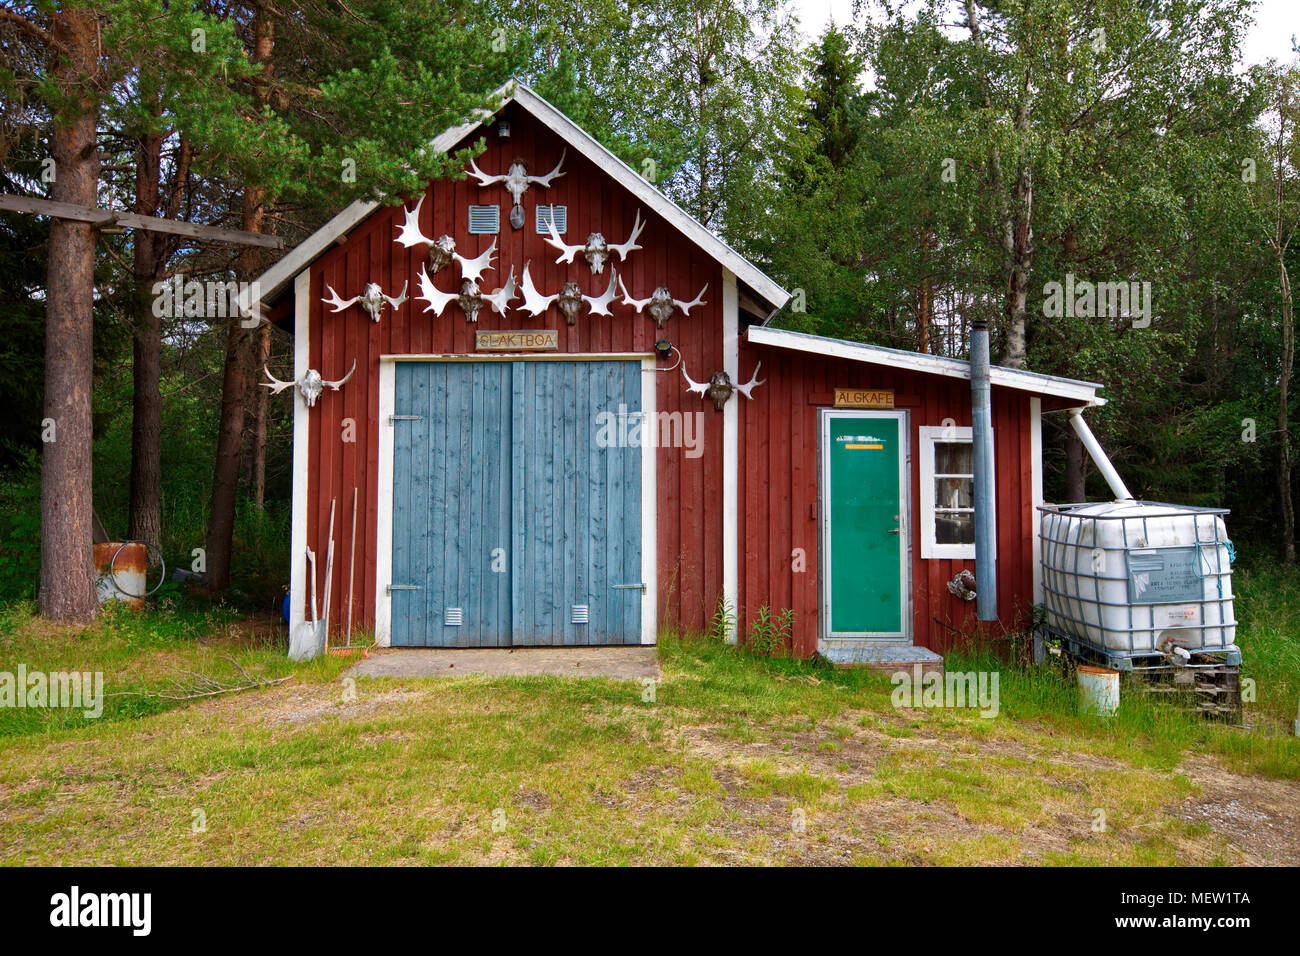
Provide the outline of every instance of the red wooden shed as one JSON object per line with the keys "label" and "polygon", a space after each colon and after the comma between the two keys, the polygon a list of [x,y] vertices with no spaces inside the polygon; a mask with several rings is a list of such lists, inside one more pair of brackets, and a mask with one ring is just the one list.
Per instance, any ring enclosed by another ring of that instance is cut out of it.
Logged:
{"label": "red wooden shed", "polygon": [[[372,629],[379,645],[458,647],[654,643],[662,628],[705,631],[721,604],[734,609],[742,639],[761,607],[794,611],[793,650],[840,660],[863,659],[872,648],[913,646],[942,652],[975,609],[950,582],[974,564],[970,450],[971,398],[968,362],[795,333],[771,327],[790,295],[527,87],[511,83],[499,112],[441,135],[434,148],[451,152],[482,137],[487,145],[465,181],[438,180],[400,206],[355,202],[260,278],[261,302],[287,314],[295,338],[291,625],[311,616],[310,550],[317,556],[315,589],[322,594],[331,504],[336,503],[331,623],[337,633],[351,606],[354,628]],[[1020,625],[1038,594],[1036,507],[1042,500],[1041,414],[1101,403],[1095,384],[994,367],[992,373],[999,614],[1004,628]],[[357,496],[355,569],[348,566],[354,488]],[[327,383],[313,398],[314,373]]]}

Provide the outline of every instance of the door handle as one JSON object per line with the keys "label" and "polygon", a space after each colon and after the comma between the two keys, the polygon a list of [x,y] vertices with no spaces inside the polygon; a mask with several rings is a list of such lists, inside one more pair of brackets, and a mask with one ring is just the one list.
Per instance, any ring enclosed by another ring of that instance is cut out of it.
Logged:
{"label": "door handle", "polygon": [[896,529],[892,529],[887,533],[894,534],[901,534],[901,528],[894,528]]}

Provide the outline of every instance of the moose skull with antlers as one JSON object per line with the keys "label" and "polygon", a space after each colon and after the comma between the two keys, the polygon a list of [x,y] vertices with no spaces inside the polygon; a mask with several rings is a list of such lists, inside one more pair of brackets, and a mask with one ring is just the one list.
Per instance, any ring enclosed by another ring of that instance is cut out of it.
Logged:
{"label": "moose skull with antlers", "polygon": [[396,311],[406,300],[407,284],[404,283],[402,291],[397,298],[384,294],[378,283],[371,282],[367,284],[362,294],[345,300],[340,297],[331,286],[327,286],[329,296],[321,300],[331,307],[331,312],[340,313],[352,305],[359,303],[368,314],[373,322],[379,322],[385,305],[391,305]]}
{"label": "moose skull with antlers", "polygon": [[576,255],[582,252],[593,274],[600,274],[611,253],[618,253],[620,263],[625,261],[631,252],[643,248],[635,242],[644,228],[639,209],[628,241],[621,243],[609,244],[601,232],[593,232],[588,236],[585,244],[579,245],[564,244],[552,219],[548,224],[549,235],[543,240],[562,254],[556,259],[556,263],[573,263]]}
{"label": "moose skull with antlers", "polygon": [[620,288],[624,302],[632,306],[639,315],[648,304],[650,314],[655,320],[658,328],[662,328],[675,309],[680,309],[684,315],[689,315],[690,309],[698,305],[706,304],[702,297],[708,287],[707,283],[692,301],[675,300],[665,285],[657,287],[649,298],[639,300],[631,297],[619,278]]}
{"label": "moose skull with antlers", "polygon": [[296,387],[309,408],[313,407],[325,387],[338,391],[355,373],[356,361],[354,360],[348,373],[342,379],[335,381],[326,381],[315,369],[308,369],[300,378],[287,382],[276,379],[264,364],[264,371],[270,382],[260,383],[265,387],[270,388],[273,394],[277,394],[287,388]]}
{"label": "moose skull with antlers", "polygon": [[523,222],[522,200],[529,186],[535,184],[548,189],[554,179],[564,175],[562,168],[567,151],[566,146],[556,167],[549,173],[543,176],[528,175],[525,160],[518,158],[514,160],[505,174],[495,175],[487,174],[477,167],[475,161],[471,159],[469,175],[477,179],[480,188],[499,183],[504,183],[506,190],[512,196],[513,206],[510,219],[512,227],[516,229],[522,228]]}
{"label": "moose skull with antlers", "polygon": [[735,385],[726,371],[722,370],[715,372],[708,382],[696,382],[689,377],[684,362],[682,366],[682,374],[688,385],[687,391],[712,400],[717,411],[721,412],[733,393],[740,393],[749,400],[753,400],[752,392],[755,387],[765,383],[757,379],[758,372],[761,367],[761,360],[756,366],[750,381],[743,385]]}

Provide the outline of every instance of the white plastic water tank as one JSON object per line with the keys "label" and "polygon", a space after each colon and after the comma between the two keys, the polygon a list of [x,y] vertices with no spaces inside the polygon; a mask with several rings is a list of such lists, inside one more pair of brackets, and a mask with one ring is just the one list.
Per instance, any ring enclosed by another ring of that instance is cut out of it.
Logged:
{"label": "white plastic water tank", "polygon": [[1221,509],[1200,509],[1154,502],[1126,501],[1042,507],[1040,527],[1046,619],[1049,628],[1111,652],[1148,653],[1169,652],[1174,645],[1198,652],[1232,647],[1235,637],[1230,565],[1232,553]]}

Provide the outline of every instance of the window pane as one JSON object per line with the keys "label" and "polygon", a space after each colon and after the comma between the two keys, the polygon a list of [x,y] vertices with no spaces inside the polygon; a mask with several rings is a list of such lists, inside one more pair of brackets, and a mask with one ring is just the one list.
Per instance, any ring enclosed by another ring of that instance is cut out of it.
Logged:
{"label": "window pane", "polygon": [[935,515],[936,544],[974,544],[974,529],[973,514],[967,513],[957,514],[939,514]]}
{"label": "window pane", "polygon": [[946,509],[969,508],[973,507],[973,478],[960,478],[945,477],[934,479],[934,505],[936,509]]}
{"label": "window pane", "polygon": [[936,474],[973,474],[973,451],[971,443],[967,441],[961,442],[938,442],[934,443],[935,455],[935,465],[934,470]]}

